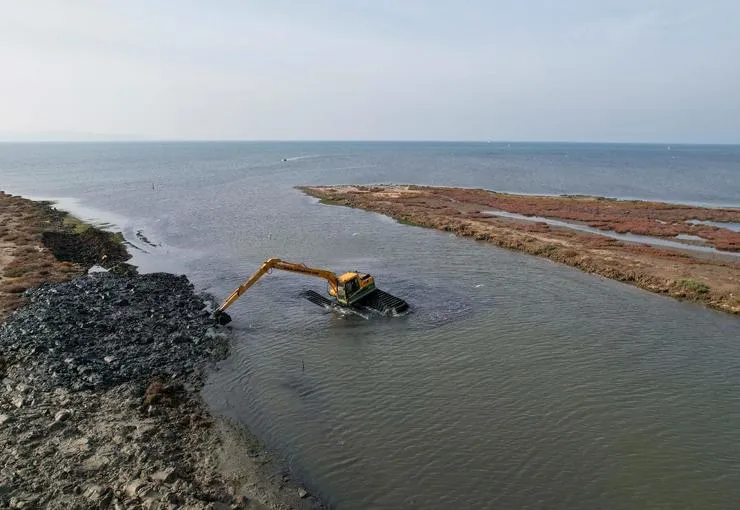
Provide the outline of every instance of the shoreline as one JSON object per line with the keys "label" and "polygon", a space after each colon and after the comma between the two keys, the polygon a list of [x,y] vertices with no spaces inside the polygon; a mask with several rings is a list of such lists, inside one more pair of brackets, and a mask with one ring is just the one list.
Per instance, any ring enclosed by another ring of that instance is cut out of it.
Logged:
{"label": "shoreline", "polygon": [[55,209],[50,202],[38,202],[0,191],[0,322],[13,310],[23,304],[23,292],[42,283],[60,283],[84,274],[91,267],[97,264],[126,273],[133,271],[133,267],[126,263],[131,258],[122,242],[120,233],[107,232],[84,223],[68,213]]}
{"label": "shoreline", "polygon": [[[740,232],[711,225],[690,223],[692,220],[740,223],[740,208],[705,208],[686,205],[574,195],[518,195],[481,189],[409,185],[340,185],[336,186],[297,186],[299,190],[327,205],[339,205],[378,213],[392,218],[403,224],[435,229],[548,259],[582,270],[677,299],[694,301],[730,314],[740,314]],[[656,246],[639,241],[607,237],[606,232],[627,236],[633,234],[662,240],[678,246]],[[556,220],[554,225],[541,220]],[[571,229],[559,223],[571,223]]]}
{"label": "shoreline", "polygon": [[[210,297],[196,292],[186,277],[162,273],[141,275],[125,261],[130,258],[121,236],[86,224],[46,203],[0,193],[0,297],[0,378],[6,391],[0,398],[0,439],[6,447],[0,453],[0,505],[12,508],[66,507],[73,508],[143,507],[162,508],[325,508],[324,504],[289,476],[281,459],[267,449],[245,426],[211,412],[199,393],[208,368],[227,355],[230,334],[213,326],[204,308]],[[92,266],[101,266],[95,274],[86,274]]]}

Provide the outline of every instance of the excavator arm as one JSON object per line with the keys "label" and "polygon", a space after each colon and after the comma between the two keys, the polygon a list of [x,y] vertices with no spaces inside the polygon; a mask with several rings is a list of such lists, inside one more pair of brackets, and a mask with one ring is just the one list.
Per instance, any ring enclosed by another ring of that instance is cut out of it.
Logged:
{"label": "excavator arm", "polygon": [[235,301],[259,280],[263,276],[271,270],[276,269],[324,278],[329,282],[329,294],[336,295],[338,283],[338,279],[335,273],[328,270],[316,268],[312,268],[302,264],[287,262],[277,258],[271,258],[264,262],[256,272],[254,273],[231,294],[220,306],[213,315],[219,323],[224,324],[230,322],[230,318],[225,312]]}

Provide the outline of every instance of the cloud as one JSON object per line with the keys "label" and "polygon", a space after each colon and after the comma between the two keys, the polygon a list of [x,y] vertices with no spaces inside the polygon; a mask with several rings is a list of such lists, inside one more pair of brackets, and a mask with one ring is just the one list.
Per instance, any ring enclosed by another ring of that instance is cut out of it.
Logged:
{"label": "cloud", "polygon": [[730,64],[736,56],[740,40],[732,22],[740,13],[732,2],[705,4],[684,1],[510,2],[392,1],[241,2],[224,0],[210,4],[189,1],[104,3],[80,0],[75,2],[20,2],[7,5],[0,19],[0,96],[0,130],[123,133],[152,138],[451,139],[621,139],[692,141],[738,141],[740,128],[725,121],[725,112],[740,113],[740,70]]}

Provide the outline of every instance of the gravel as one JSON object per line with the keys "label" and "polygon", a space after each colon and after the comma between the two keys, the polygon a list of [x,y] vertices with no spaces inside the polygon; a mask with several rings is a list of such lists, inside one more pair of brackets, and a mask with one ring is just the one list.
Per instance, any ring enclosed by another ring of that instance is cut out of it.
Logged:
{"label": "gravel", "polygon": [[196,295],[186,276],[158,273],[135,276],[119,276],[109,273],[94,273],[63,284],[46,284],[27,292],[27,305],[16,311],[0,327],[0,351],[7,357],[25,364],[36,386],[46,390],[59,387],[74,390],[104,390],[125,382],[141,381],[157,375],[193,384],[199,380],[200,369],[204,363],[222,358],[227,354],[228,337],[214,327],[208,308],[208,297]]}
{"label": "gravel", "polygon": [[0,327],[0,508],[140,509],[322,509],[325,505],[282,472],[282,464],[247,431],[234,423],[212,416],[198,395],[207,366],[227,355],[229,337],[223,329],[214,325],[209,312],[210,298],[196,294],[186,277],[162,273],[139,275],[118,275],[103,272],[87,275],[63,284],[47,284],[26,292],[27,305],[13,312]]}

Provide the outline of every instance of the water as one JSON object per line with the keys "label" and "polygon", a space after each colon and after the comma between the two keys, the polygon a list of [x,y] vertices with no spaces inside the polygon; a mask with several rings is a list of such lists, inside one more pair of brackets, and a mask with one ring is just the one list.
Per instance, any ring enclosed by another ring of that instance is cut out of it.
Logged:
{"label": "water", "polygon": [[[368,320],[329,313],[299,296],[304,289],[325,290],[322,281],[290,274],[269,274],[232,307],[235,338],[232,355],[209,380],[204,395],[215,409],[243,421],[284,457],[300,478],[339,508],[729,508],[740,499],[740,322],[737,318],[649,293],[533,257],[435,231],[400,225],[377,214],[320,204],[293,189],[296,184],[403,182],[472,186],[524,193],[576,193],[718,205],[740,206],[740,147],[603,145],[330,143],[155,143],[149,144],[86,144],[0,145],[0,189],[29,195],[75,198],[81,215],[114,224],[148,254],[136,250],[145,268],[171,267],[188,274],[198,287],[224,297],[270,255],[338,270],[359,269],[375,275],[379,287],[408,299],[415,311],[404,318]],[[138,230],[155,246],[136,240]]]}
{"label": "water", "polygon": [[[700,252],[720,254],[730,257],[736,256],[740,256],[740,253],[718,250],[712,247],[692,245],[666,239],[651,236],[631,234],[624,234],[611,230],[603,230],[585,225],[549,218],[537,216],[530,216],[498,210],[486,210],[481,213],[485,215],[502,217],[526,221],[539,222],[558,227],[605,236],[606,237],[629,242]],[[674,237],[681,240],[704,242],[702,237],[685,234],[679,234]]]}
{"label": "water", "polygon": [[708,225],[726,229],[737,232],[740,232],[740,223],[728,222],[705,221],[697,220],[691,220],[687,223],[695,224]]}

